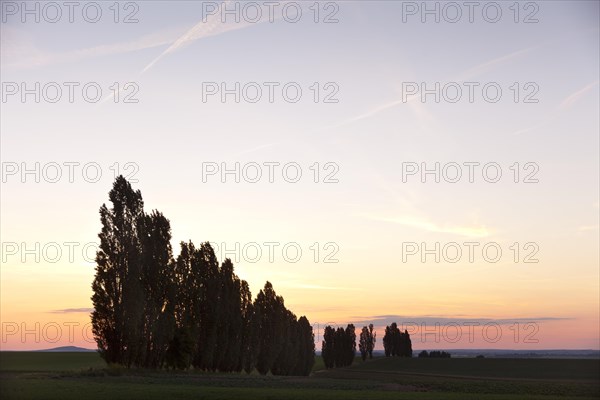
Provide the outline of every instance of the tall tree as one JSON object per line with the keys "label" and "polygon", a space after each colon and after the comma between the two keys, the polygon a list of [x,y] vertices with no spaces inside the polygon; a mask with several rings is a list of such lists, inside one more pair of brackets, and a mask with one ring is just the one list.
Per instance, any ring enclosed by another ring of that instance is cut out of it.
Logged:
{"label": "tall tree", "polygon": [[142,341],[145,345],[143,352],[145,356],[140,365],[155,368],[163,365],[168,346],[175,333],[175,276],[174,263],[170,241],[171,237],[171,231],[170,222],[159,211],[154,211],[149,215],[145,215],[143,222],[138,229],[140,233],[142,248],[142,258],[141,281],[145,299],[142,332]]}
{"label": "tall tree", "polygon": [[259,319],[255,312],[254,306],[252,302],[252,296],[247,282],[242,279],[240,287],[241,309],[242,319],[240,355],[237,370],[238,372],[244,370],[247,374],[251,373],[255,366],[258,352]]}
{"label": "tall tree", "polygon": [[335,352],[335,344],[336,332],[334,328],[330,326],[326,326],[324,330],[322,345],[322,349],[321,353],[326,368],[330,369],[335,367],[335,359],[336,361]]}
{"label": "tall tree", "polygon": [[[176,350],[183,349],[183,353],[180,356],[176,351],[177,358],[183,360],[179,363],[188,363],[183,367],[177,366],[182,369],[188,368],[192,363],[194,357],[197,353],[201,344],[198,339],[200,335],[201,315],[201,304],[205,290],[204,289],[201,278],[199,264],[196,259],[197,254],[196,249],[191,241],[187,243],[183,242],[180,243],[180,253],[175,264],[174,278],[176,287],[175,302],[174,311],[177,329],[177,334],[173,340],[177,340],[177,343],[172,343],[171,348]],[[187,350],[191,354],[184,354]]]}
{"label": "tall tree", "polygon": [[373,324],[370,324],[369,327],[365,326],[363,327],[360,335],[359,344],[359,348],[361,355],[363,361],[365,361],[367,357],[372,358],[372,354],[376,340],[376,332],[374,335],[373,328]]}
{"label": "tall tree", "polygon": [[119,175],[108,195],[113,207],[109,210],[104,203],[100,209],[102,229],[99,235],[100,246],[96,256],[96,274],[92,284],[93,294],[92,299],[94,310],[91,316],[93,332],[97,343],[100,355],[109,363],[117,363],[129,366],[138,361],[143,345],[142,337],[144,302],[141,280],[141,246],[138,229],[140,220],[144,218],[142,197],[140,191],[134,191],[125,178]]}
{"label": "tall tree", "polygon": [[383,339],[385,353],[386,357],[392,356],[396,356],[397,354],[398,341],[399,331],[395,322],[388,326],[387,326],[385,331],[385,335]]}
{"label": "tall tree", "polygon": [[404,332],[400,331],[396,323],[392,323],[391,325],[386,327],[385,334],[383,339],[385,352],[386,357],[393,356],[408,357],[412,357],[412,346],[410,336],[406,329]]}
{"label": "tall tree", "polygon": [[165,357],[165,365],[169,368],[184,370],[190,367],[193,351],[194,341],[191,335],[189,327],[185,326],[176,329],[174,336],[170,342]]}
{"label": "tall tree", "polygon": [[297,360],[298,362],[299,348],[299,332],[297,318],[292,312],[286,309],[281,309],[278,317],[283,321],[282,328],[282,334],[283,341],[281,349],[271,368],[272,375],[292,375],[294,371]]}
{"label": "tall tree", "polygon": [[373,359],[373,351],[375,347],[376,339],[376,333],[373,332],[374,327],[371,323],[369,326],[369,334],[368,347],[367,347],[369,355],[369,358]]}
{"label": "tall tree", "polygon": [[283,316],[284,305],[283,298],[277,296],[270,282],[266,282],[264,289],[259,292],[255,301],[254,306],[259,319],[259,328],[258,353],[256,367],[257,371],[263,375],[267,374],[272,368],[284,345],[285,323]]}
{"label": "tall tree", "polygon": [[315,348],[313,328],[308,320],[304,315],[298,319],[299,340],[297,362],[294,371],[294,375],[306,376],[310,375],[315,362]]}
{"label": "tall tree", "polygon": [[[94,310],[92,314],[92,326],[101,356],[108,362],[131,366],[186,369],[192,366],[197,369],[228,372],[244,370],[249,373],[255,368],[262,374],[271,373],[279,375],[309,375],[314,363],[314,336],[309,321],[304,316],[299,319],[285,307],[283,298],[276,293],[268,281],[254,302],[247,282],[240,280],[229,258],[220,265],[208,241],[197,247],[191,242],[182,242],[180,254],[174,261],[171,245],[171,229],[169,220],[160,212],[144,213],[141,192],[133,190],[130,184],[121,176],[115,181],[109,195],[113,208],[103,205],[100,210],[102,229],[100,233],[100,248],[96,256],[96,274],[92,285]],[[354,327],[350,325],[346,331],[341,330],[345,338],[354,337]],[[350,352],[344,352],[341,356],[350,359]]]}
{"label": "tall tree", "polygon": [[405,330],[402,334],[401,347],[400,355],[403,357],[412,357],[413,353],[412,347],[412,343],[408,332],[405,328]]}
{"label": "tall tree", "polygon": [[346,350],[348,346],[347,343],[346,331],[342,327],[338,327],[335,333],[334,340],[335,367],[339,368],[347,365],[345,360],[346,356]]}
{"label": "tall tree", "polygon": [[219,264],[213,249],[209,243],[205,242],[195,251],[193,259],[192,268],[198,272],[202,289],[199,305],[200,311],[200,326],[196,350],[192,363],[194,367],[204,370],[216,370],[214,361],[216,353],[218,334],[218,323],[220,307],[219,296],[220,292],[219,277]]}
{"label": "tall tree", "polygon": [[356,341],[355,326],[352,324],[348,324],[345,333],[345,337],[344,360],[344,365],[349,367],[353,363],[356,353]]}
{"label": "tall tree", "polygon": [[241,288],[241,283],[238,277],[234,273],[234,266],[230,259],[226,259],[223,263],[219,272],[219,281],[220,291],[219,296],[220,310],[218,321],[217,351],[214,357],[213,364],[214,368],[224,372],[229,372],[234,371],[237,367],[241,349],[242,327],[242,300],[240,292]]}

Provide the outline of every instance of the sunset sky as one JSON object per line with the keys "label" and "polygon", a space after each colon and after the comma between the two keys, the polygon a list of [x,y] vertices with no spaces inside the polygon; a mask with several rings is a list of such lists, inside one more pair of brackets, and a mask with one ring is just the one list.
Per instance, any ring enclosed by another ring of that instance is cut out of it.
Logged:
{"label": "sunset sky", "polygon": [[[41,20],[23,13],[21,2],[2,2],[1,47],[1,156],[2,160],[0,309],[2,350],[24,350],[70,345],[94,348],[89,321],[94,252],[100,230],[99,207],[106,202],[117,170],[143,194],[146,212],[158,208],[171,221],[174,255],[179,254],[179,241],[212,242],[219,246],[217,256],[233,258],[238,276],[248,281],[254,296],[268,279],[296,316],[306,315],[319,335],[325,324],[375,324],[380,339],[386,324],[397,322],[411,332],[413,348],[600,349],[599,170],[599,3],[594,1],[523,2],[515,9],[501,1],[501,16],[484,1],[473,12],[471,23],[466,6],[455,24],[456,11],[438,3],[439,21],[419,9],[421,2],[364,1],[320,2],[278,2],[270,21],[267,3],[257,2],[262,18],[242,2],[141,1],[121,3],[118,16],[108,2],[98,2],[103,13],[96,24],[86,21],[95,15],[82,1],[69,22],[67,8],[55,24],[56,12],[36,1]],[[240,82],[240,100],[207,93],[223,83],[231,90]],[[240,164],[240,183],[230,174],[221,177],[223,166],[230,170]],[[440,179],[421,173],[422,168],[432,169],[440,162]],[[409,94],[423,83],[430,95]],[[88,100],[97,86],[103,89],[98,101]],[[296,103],[288,100],[299,86],[303,93]],[[238,6],[240,19],[222,9]],[[440,260],[423,250],[435,250],[438,242]],[[452,184],[458,164],[463,177]],[[261,99],[253,103],[257,85],[262,91]],[[258,164],[263,178],[253,184]],[[53,103],[58,85],[63,97]],[[469,182],[469,164],[474,168],[473,182]],[[454,103],[457,86],[463,95]],[[458,247],[463,254],[453,263]],[[493,263],[498,247],[503,254]],[[436,81],[441,92],[436,103]]]}

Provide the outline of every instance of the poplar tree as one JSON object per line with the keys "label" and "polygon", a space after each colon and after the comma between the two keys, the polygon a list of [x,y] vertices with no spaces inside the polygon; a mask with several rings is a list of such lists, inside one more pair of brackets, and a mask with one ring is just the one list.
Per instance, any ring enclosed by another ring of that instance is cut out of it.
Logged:
{"label": "poplar tree", "polygon": [[100,209],[102,229],[99,235],[100,245],[96,255],[96,273],[92,286],[93,292],[92,301],[94,308],[91,316],[92,328],[100,355],[108,363],[117,363],[131,366],[138,358],[141,352],[144,302],[141,280],[141,246],[138,229],[143,218],[143,201],[140,191],[134,191],[124,177],[119,175],[108,195],[113,207],[109,209],[104,203]]}
{"label": "poplar tree", "polygon": [[[309,375],[314,364],[314,337],[311,325],[306,317],[297,318],[285,305],[282,297],[277,295],[271,283],[267,282],[254,301],[247,282],[240,279],[235,273],[233,262],[226,258],[220,266],[212,246],[207,241],[198,247],[191,242],[180,242],[180,254],[174,259],[171,244],[171,228],[169,220],[159,211],[144,214],[141,192],[133,190],[129,183],[120,175],[115,181],[109,195],[111,209],[104,204],[100,209],[101,224],[100,246],[96,256],[96,273],[92,285],[94,310],[91,316],[93,330],[100,354],[107,363],[115,363],[130,367],[187,369],[191,367],[201,370],[250,373],[256,368],[260,374],[293,375]],[[350,325],[342,333],[346,339],[338,341],[349,344],[339,354],[348,361],[355,356],[354,327]]]}
{"label": "poplar tree", "polygon": [[335,367],[335,342],[336,332],[334,328],[330,326],[326,326],[324,330],[322,345],[322,350],[321,354],[326,368],[330,369]]}

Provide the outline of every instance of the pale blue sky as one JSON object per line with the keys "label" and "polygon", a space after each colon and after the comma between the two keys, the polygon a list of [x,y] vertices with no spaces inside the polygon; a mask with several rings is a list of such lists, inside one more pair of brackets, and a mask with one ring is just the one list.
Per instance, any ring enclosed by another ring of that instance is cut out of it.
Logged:
{"label": "pale blue sky", "polygon": [[[307,254],[300,264],[241,263],[236,267],[255,292],[269,278],[298,314],[318,314],[318,300],[328,289],[312,290],[307,287],[335,288],[328,314],[342,320],[353,315],[420,314],[427,303],[423,289],[436,279],[448,283],[431,304],[447,303],[429,314],[481,317],[575,317],[588,328],[596,323],[593,340],[580,338],[583,347],[597,344],[598,300],[598,105],[599,56],[598,1],[538,1],[537,24],[514,23],[510,2],[501,2],[504,15],[497,24],[488,23],[476,12],[474,23],[421,23],[417,16],[402,22],[402,1],[339,1],[338,24],[315,24],[306,1],[302,21],[293,25],[280,18],[273,23],[246,24],[222,23],[210,18],[212,37],[202,22],[202,2],[139,1],[138,24],[114,24],[107,3],[102,3],[106,14],[98,24],[85,23],[77,13],[75,23],[23,23],[12,15],[2,25],[2,82],[98,82],[108,96],[111,83],[136,82],[139,104],[87,103],[79,96],[74,103],[21,103],[15,96],[2,104],[2,162],[98,161],[105,176],[97,183],[22,183],[12,176],[2,188],[2,241],[94,241],[100,228],[97,209],[106,199],[112,183],[110,167],[114,162],[139,164],[136,187],[142,191],[148,209],[160,209],[172,222],[174,241],[296,241],[304,244],[336,242],[340,248],[338,264],[313,264]],[[470,239],[504,244],[534,242],[540,246],[540,264],[401,264],[400,242],[461,242]],[[298,162],[307,176],[299,183],[222,184],[217,178],[202,184],[201,174],[203,162]],[[506,176],[498,183],[421,184],[417,178],[402,184],[402,162],[498,162]],[[202,102],[202,82],[299,82],[305,91],[300,103],[240,103]],[[499,103],[486,103],[477,91],[475,102],[402,102],[402,82],[428,82],[432,87],[435,82],[497,82],[504,91]],[[3,264],[2,284],[27,288],[23,275],[57,281],[67,276],[84,286],[92,282],[93,266],[85,264],[42,265]],[[308,167],[317,161],[338,163],[337,184],[312,184]],[[537,162],[539,184],[512,184],[508,167],[514,163]],[[335,82],[339,87],[338,104],[313,103],[308,88],[313,82]],[[395,310],[387,299],[396,296],[398,288],[383,277],[400,273],[409,284],[407,309]],[[537,104],[513,103],[510,85],[534,82],[539,88]],[[84,290],[51,306],[57,309],[89,307],[89,293]],[[3,308],[16,299],[10,290],[3,297]],[[369,308],[363,306],[364,291],[370,292]],[[365,266],[371,273],[366,281],[359,280]],[[184,44],[158,58],[177,41]],[[460,233],[486,231],[482,238]],[[48,307],[31,305],[33,314]]]}

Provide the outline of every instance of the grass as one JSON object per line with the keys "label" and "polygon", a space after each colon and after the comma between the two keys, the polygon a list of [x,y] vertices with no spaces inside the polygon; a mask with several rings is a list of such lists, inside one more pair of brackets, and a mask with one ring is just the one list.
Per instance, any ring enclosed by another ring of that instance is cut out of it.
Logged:
{"label": "grass", "polygon": [[15,372],[23,372],[30,371],[34,372],[55,371],[72,371],[91,368],[106,368],[106,364],[101,358],[97,352],[4,352],[0,352],[0,372],[12,371]]}
{"label": "grass", "polygon": [[359,363],[356,368],[360,370],[395,371],[406,373],[412,373],[480,377],[531,379],[573,379],[577,380],[596,379],[600,376],[600,361],[591,359],[543,359],[535,358],[527,359],[493,358],[411,358],[402,358],[398,359],[390,358],[375,359],[376,362]]}
{"label": "grass", "polygon": [[[58,398],[66,400],[80,400],[84,392],[86,399],[94,400],[119,399],[149,399],[164,400],[165,398],[218,400],[223,399],[247,399],[302,400],[309,398],[318,399],[362,400],[367,399],[381,400],[394,399],[419,399],[423,400],[444,399],[486,399],[490,400],[511,399],[524,399],[523,395],[483,395],[479,394],[410,392],[400,393],[394,391],[339,390],[317,389],[308,388],[302,389],[268,388],[240,388],[206,387],[190,385],[178,385],[165,383],[147,382],[134,383],[112,382],[101,383],[97,382],[64,380],[56,382],[48,380],[39,380],[33,385],[24,382],[16,386],[12,385],[7,388],[0,389],[3,399],[29,399]],[[528,396],[527,399],[538,400],[546,400],[565,399],[564,397],[546,396]]]}
{"label": "grass", "polygon": [[129,370],[107,367],[96,353],[58,353],[2,352],[0,356],[0,399],[80,399],[85,392],[85,399],[161,399],[169,398],[192,399],[275,399],[282,400],[305,399],[408,399],[481,399],[488,400],[515,399],[564,400],[574,398],[581,400],[600,398],[600,360],[510,359],[391,359],[381,358],[362,363],[358,358],[352,367],[324,371],[322,359],[318,357],[311,377],[286,377],[217,373]]}

